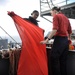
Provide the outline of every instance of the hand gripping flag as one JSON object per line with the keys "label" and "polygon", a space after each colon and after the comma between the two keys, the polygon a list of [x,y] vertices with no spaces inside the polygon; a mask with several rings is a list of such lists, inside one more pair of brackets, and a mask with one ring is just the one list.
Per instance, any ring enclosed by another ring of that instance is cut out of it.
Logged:
{"label": "hand gripping flag", "polygon": [[8,12],[8,15],[11,16],[12,19],[14,20],[16,28],[17,28],[19,34],[22,41],[22,48],[20,57],[18,66],[17,75],[48,75],[48,70],[47,61],[46,46],[47,45],[43,45],[39,43],[41,42],[39,41],[44,40],[43,33],[43,29],[41,29],[41,28],[34,25],[35,24],[29,23],[29,22],[24,20],[19,16],[17,15],[13,12]]}

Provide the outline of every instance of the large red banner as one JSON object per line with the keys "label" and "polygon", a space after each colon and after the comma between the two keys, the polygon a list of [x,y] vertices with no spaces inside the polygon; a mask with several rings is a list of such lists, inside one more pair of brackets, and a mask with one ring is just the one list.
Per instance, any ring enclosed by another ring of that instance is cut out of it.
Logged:
{"label": "large red banner", "polygon": [[14,21],[16,27],[21,38],[22,42],[22,48],[20,57],[18,67],[17,75],[48,75],[48,70],[47,61],[46,46],[45,44],[41,45],[43,44],[40,44],[40,41],[44,39],[43,34],[43,29],[42,29],[39,27],[35,26],[35,25],[24,20],[19,16],[17,15],[13,12],[9,12],[8,15],[10,15]]}

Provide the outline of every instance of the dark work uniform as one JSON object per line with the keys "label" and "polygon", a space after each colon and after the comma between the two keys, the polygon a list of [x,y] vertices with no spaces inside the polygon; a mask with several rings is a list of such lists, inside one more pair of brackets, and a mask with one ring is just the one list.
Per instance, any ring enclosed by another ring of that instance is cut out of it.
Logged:
{"label": "dark work uniform", "polygon": [[38,26],[38,22],[40,21],[38,21],[32,17],[30,15],[29,18],[24,18],[24,20],[26,20],[36,25],[37,26]]}
{"label": "dark work uniform", "polygon": [[53,75],[67,75],[66,68],[66,64],[67,56],[69,48],[68,38],[68,34],[72,33],[72,32],[69,20],[68,19],[68,18],[61,13],[58,14],[53,17],[53,29],[56,29],[57,31],[55,35],[53,46],[51,52],[51,63],[52,71]]}

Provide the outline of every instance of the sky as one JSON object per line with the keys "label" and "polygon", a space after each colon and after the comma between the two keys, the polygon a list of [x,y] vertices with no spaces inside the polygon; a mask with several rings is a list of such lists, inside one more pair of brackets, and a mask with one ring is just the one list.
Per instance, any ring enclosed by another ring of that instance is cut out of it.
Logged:
{"label": "sky", "polygon": [[[40,1],[38,0],[0,0],[0,25],[6,32],[12,36],[18,35],[18,33],[16,29],[13,21],[10,16],[7,15],[7,11],[13,11],[18,15],[22,17],[29,17],[30,16],[32,11],[36,9],[37,10],[40,12]],[[40,27],[46,30],[49,30],[49,26],[51,31],[52,26],[50,24],[47,29],[46,27],[49,23],[49,22],[39,16],[38,19],[40,21],[39,26]],[[7,34],[5,34],[5,33],[0,27],[0,36],[7,36]]]}
{"label": "sky", "polygon": [[[1,27],[11,36],[19,36],[19,35],[13,21],[10,16],[7,15],[7,11],[13,11],[18,15],[24,18],[25,16],[25,18],[30,16],[32,11],[36,9],[37,10],[40,12],[40,0],[0,0],[0,26]],[[39,27],[43,28],[45,31],[45,35],[50,31],[52,30],[52,23],[51,23],[39,16],[38,19],[40,22],[39,23]],[[4,37],[8,36],[0,27],[0,32],[0,36],[6,36]],[[75,25],[75,20],[71,19],[70,21],[72,26],[73,31],[75,28],[74,23]],[[52,17],[47,16],[47,18],[51,20],[52,22]],[[61,0],[57,0],[59,1]]]}

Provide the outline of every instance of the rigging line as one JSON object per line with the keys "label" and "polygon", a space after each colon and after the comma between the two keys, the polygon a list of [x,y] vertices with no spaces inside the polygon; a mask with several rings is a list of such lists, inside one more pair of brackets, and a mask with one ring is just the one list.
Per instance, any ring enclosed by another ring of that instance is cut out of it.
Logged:
{"label": "rigging line", "polygon": [[54,23],[43,16],[42,17],[51,23]]}
{"label": "rigging line", "polygon": [[48,0],[47,1],[48,5],[50,9],[51,9],[50,5],[48,1]]}
{"label": "rigging line", "polygon": [[13,39],[16,43],[17,44],[21,47],[10,35],[0,26],[0,27],[9,37]]}
{"label": "rigging line", "polygon": [[54,6],[55,6],[52,0],[50,0],[51,4]]}

